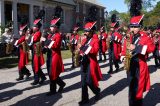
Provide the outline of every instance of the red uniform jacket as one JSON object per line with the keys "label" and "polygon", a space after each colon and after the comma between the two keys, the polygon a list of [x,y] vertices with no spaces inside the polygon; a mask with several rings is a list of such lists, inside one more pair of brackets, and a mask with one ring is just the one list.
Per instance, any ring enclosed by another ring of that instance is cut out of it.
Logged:
{"label": "red uniform jacket", "polygon": [[112,34],[113,40],[113,50],[115,59],[118,60],[120,59],[121,47],[122,36],[119,32],[115,32]]}
{"label": "red uniform jacket", "polygon": [[[73,43],[76,45],[77,44],[79,39],[79,35],[77,34],[78,35],[73,35],[72,33],[70,41],[71,45]],[[73,41],[74,39],[74,43]]]}
{"label": "red uniform jacket", "polygon": [[108,36],[106,33],[102,33],[101,37],[102,35],[102,51],[104,54],[107,50],[107,45],[106,40]]}
{"label": "red uniform jacket", "polygon": [[41,66],[44,65],[45,62],[44,59],[42,51],[40,49],[40,56],[39,56],[35,53],[36,51],[36,43],[40,43],[41,36],[41,32],[39,31],[35,32],[32,36],[33,46],[33,64],[35,73],[37,73]]}
{"label": "red uniform jacket", "polygon": [[20,36],[20,39],[16,41],[15,46],[18,46],[19,44],[19,53],[20,51],[19,55],[20,54],[18,67],[19,69],[20,72],[24,67],[27,63],[28,65],[29,60],[28,56],[28,52],[24,51],[24,49],[22,45],[22,43],[26,42],[25,37],[26,36],[22,36],[21,38]]}
{"label": "red uniform jacket", "polygon": [[[51,79],[51,80],[55,80],[60,74],[60,73],[64,72],[64,67],[61,55],[61,48],[60,50],[62,38],[60,34],[61,33],[58,33],[54,34],[52,38],[51,37],[52,41],[49,46],[52,48],[50,48],[52,52],[51,60],[50,65],[51,63],[50,67],[51,66],[49,71],[49,75]],[[52,43],[53,42],[55,43]]]}
{"label": "red uniform jacket", "polygon": [[[94,86],[98,87],[99,83],[98,85],[98,80],[99,82],[102,78],[102,74],[97,60],[97,54],[99,50],[99,40],[98,39],[93,37],[91,40],[92,41],[88,44],[92,47],[88,55],[89,57],[90,62],[89,67],[90,70],[88,70],[90,73]],[[82,43],[82,47],[84,45],[87,39],[85,39],[87,38],[83,39]]]}
{"label": "red uniform jacket", "polygon": [[[131,87],[130,85],[131,92],[132,90],[135,94],[136,92],[136,99],[142,99],[143,95],[143,92],[150,89],[150,82],[149,69],[147,65],[147,58],[148,54],[154,51],[155,47],[155,46],[152,39],[150,37],[149,38],[147,34],[143,32],[139,32],[140,34],[139,40],[137,40],[137,44],[134,45],[137,45],[134,51],[133,57],[131,58],[130,69],[131,82],[130,83]],[[134,55],[135,53],[137,55]]]}
{"label": "red uniform jacket", "polygon": [[[127,44],[126,46],[127,40],[125,37],[122,45],[121,55],[119,56],[121,56],[120,59],[122,62],[126,54]],[[130,42],[132,42],[132,35],[130,35]]]}
{"label": "red uniform jacket", "polygon": [[158,47],[159,53],[160,55],[160,36],[158,37],[158,41],[159,47],[158,45],[159,49]]}
{"label": "red uniform jacket", "polygon": [[78,35],[73,35],[72,33],[70,40],[71,46],[72,44],[72,50],[71,48],[72,52],[77,49],[77,45],[79,40],[79,35],[77,34]]}
{"label": "red uniform jacket", "polygon": [[99,39],[97,34],[94,34],[93,37],[95,39]]}
{"label": "red uniform jacket", "polygon": [[156,37],[158,38],[154,37],[153,36],[153,41],[156,45],[157,43],[158,49],[159,51],[160,49],[160,36]]}

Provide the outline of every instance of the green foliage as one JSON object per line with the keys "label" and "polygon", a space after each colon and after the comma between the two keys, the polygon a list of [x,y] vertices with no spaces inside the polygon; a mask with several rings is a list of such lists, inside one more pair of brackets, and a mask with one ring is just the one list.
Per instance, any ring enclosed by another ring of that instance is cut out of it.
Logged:
{"label": "green foliage", "polygon": [[80,35],[81,35],[85,32],[82,30],[81,30],[77,33]]}
{"label": "green foliage", "polygon": [[62,59],[67,59],[72,57],[71,51],[69,50],[63,50],[61,51]]}
{"label": "green foliage", "polygon": [[117,10],[113,10],[109,12],[109,16],[112,16],[114,14],[119,15],[120,14]]}
{"label": "green foliage", "polygon": [[128,13],[120,13],[119,16],[121,20],[122,24],[123,23],[129,24],[130,16],[130,14]]}
{"label": "green foliage", "polygon": [[152,11],[143,13],[145,14],[144,21],[144,26],[156,26],[158,22],[159,24],[160,20],[160,17],[159,19],[160,15],[160,2],[157,2],[157,4]]}
{"label": "green foliage", "polygon": [[[146,12],[148,11],[143,10],[142,13],[145,14],[144,20],[143,21],[143,25],[146,26],[156,26],[158,22],[159,24],[160,22],[160,17],[159,19],[160,15],[160,1],[158,2],[157,3],[155,7],[153,7],[153,10]],[[124,23],[129,24],[130,16],[129,12],[125,13],[119,13],[115,10],[112,11],[108,13],[110,14],[110,15],[114,13],[116,13],[119,18],[120,18],[122,23]],[[156,0],[144,0],[143,5],[146,5],[147,8],[152,7],[152,4],[151,3]],[[110,17],[109,16],[106,20],[107,25],[110,21]],[[130,1],[131,0],[125,0],[124,2],[129,5]],[[109,28],[108,24],[106,27]]]}
{"label": "green foliage", "polygon": [[0,37],[3,32],[4,34],[5,27],[4,26],[0,26]]}
{"label": "green foliage", "polygon": [[15,57],[10,58],[12,57],[6,57],[0,58],[0,69],[7,68],[12,68],[18,66],[18,57],[15,56]]}

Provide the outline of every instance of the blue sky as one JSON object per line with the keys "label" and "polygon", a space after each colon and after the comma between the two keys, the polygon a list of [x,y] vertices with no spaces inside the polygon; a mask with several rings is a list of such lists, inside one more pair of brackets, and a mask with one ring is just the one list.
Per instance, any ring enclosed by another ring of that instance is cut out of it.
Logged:
{"label": "blue sky", "polygon": [[[127,12],[128,10],[127,6],[128,5],[124,4],[124,0],[96,0],[98,1],[105,6],[108,12],[112,11],[110,10],[115,10],[115,9],[120,12]],[[152,3],[155,5],[156,3],[157,2]],[[155,0],[158,1],[160,0]]]}
{"label": "blue sky", "polygon": [[127,9],[127,5],[124,4],[124,0],[98,0],[99,2],[105,6],[108,12],[112,10],[116,10],[115,9],[120,12],[125,12],[129,9]]}

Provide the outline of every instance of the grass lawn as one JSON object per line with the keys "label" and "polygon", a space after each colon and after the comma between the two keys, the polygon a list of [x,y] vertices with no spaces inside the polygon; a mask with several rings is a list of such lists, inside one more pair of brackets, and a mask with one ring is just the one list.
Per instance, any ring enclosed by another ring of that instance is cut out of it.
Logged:
{"label": "grass lawn", "polygon": [[0,58],[0,69],[7,68],[12,68],[18,65],[18,57],[16,56],[12,57],[6,57]]}
{"label": "grass lawn", "polygon": [[[3,68],[12,68],[18,66],[18,57],[17,56],[14,56],[14,57],[2,57],[2,58],[0,58],[0,69],[3,69]],[[70,50],[62,50],[61,53],[63,59],[71,58],[71,53]],[[31,57],[30,57],[30,63],[29,64],[31,64]],[[44,58],[46,58],[46,56],[44,55]],[[46,60],[46,59],[45,60]]]}
{"label": "grass lawn", "polygon": [[71,58],[72,55],[70,50],[62,50],[61,53],[63,59]]}

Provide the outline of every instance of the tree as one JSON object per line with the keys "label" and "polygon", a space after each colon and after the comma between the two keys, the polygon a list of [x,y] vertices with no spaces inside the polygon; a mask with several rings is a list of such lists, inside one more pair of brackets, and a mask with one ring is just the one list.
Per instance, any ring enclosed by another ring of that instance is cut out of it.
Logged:
{"label": "tree", "polygon": [[145,14],[144,21],[144,26],[156,26],[156,24],[160,22],[160,18],[159,20],[160,14],[160,2],[157,2],[157,4],[152,11],[147,12],[143,13]]}
{"label": "tree", "polygon": [[120,12],[119,17],[122,23],[127,23],[125,24],[129,23],[130,18],[130,14],[128,13],[121,13]]}
{"label": "tree", "polygon": [[[143,2],[143,9],[146,10],[152,7],[153,7],[152,2],[157,1],[155,0],[142,0]],[[127,5],[129,9],[130,3],[131,0],[124,0],[124,3],[127,4]]]}
{"label": "tree", "polygon": [[114,14],[119,15],[119,12],[117,10],[113,10],[109,12],[109,16],[112,16]]}

